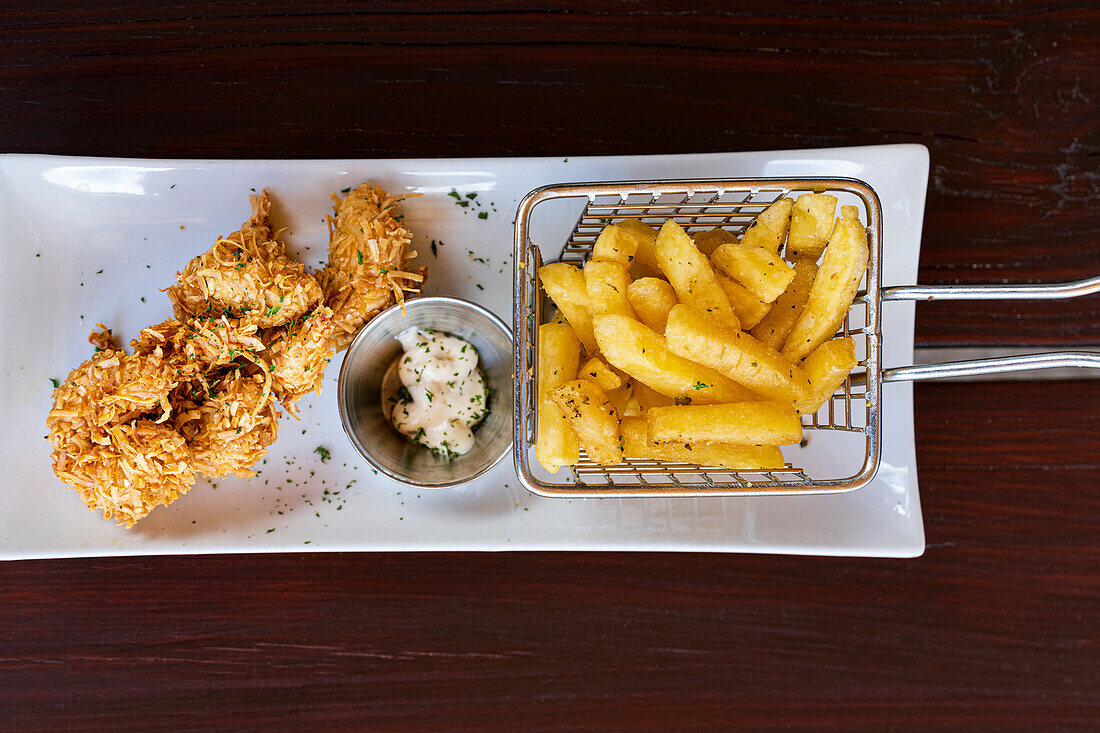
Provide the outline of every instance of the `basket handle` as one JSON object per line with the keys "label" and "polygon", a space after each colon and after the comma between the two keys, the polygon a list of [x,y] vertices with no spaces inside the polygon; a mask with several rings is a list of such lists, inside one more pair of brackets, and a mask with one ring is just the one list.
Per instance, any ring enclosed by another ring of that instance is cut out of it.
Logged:
{"label": "basket handle", "polygon": [[[1100,353],[1072,351],[1063,352],[1000,357],[934,364],[927,364],[883,369],[882,382],[914,381],[1065,367],[1100,368]],[[968,286],[949,285],[929,286],[902,286],[883,288],[881,295],[882,301],[984,300],[1007,299],[1023,300],[1044,299],[1065,299],[1083,296],[1100,292],[1100,275],[1092,278],[1062,283],[1040,284]]]}
{"label": "basket handle", "polygon": [[972,376],[1065,367],[1100,368],[1100,353],[1075,351],[999,357],[933,364],[925,364],[884,369],[882,373],[882,382],[916,381],[943,378]]}
{"label": "basket handle", "polygon": [[1007,285],[983,285],[973,286],[951,285],[919,285],[886,287],[881,290],[881,301],[982,300],[1012,299],[1016,300],[1055,299],[1065,299],[1083,296],[1100,292],[1100,275],[1086,279],[1062,283]]}

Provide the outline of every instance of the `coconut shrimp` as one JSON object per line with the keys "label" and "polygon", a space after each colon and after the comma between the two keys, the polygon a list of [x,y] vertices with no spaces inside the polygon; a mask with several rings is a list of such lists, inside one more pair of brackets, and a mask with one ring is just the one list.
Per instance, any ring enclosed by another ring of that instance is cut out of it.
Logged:
{"label": "coconut shrimp", "polygon": [[269,342],[269,348],[266,354],[273,380],[273,392],[288,411],[293,411],[293,403],[306,394],[315,391],[320,392],[324,375],[329,359],[333,354],[331,340],[335,330],[332,310],[322,304],[300,322],[294,322],[277,331]]}
{"label": "coconut shrimp", "polygon": [[158,355],[129,355],[108,347],[74,369],[54,393],[53,407],[47,418],[48,438],[54,448],[52,455],[54,474],[76,490],[87,507],[102,510],[104,517],[130,526],[157,506],[166,505],[187,491],[196,479],[184,438],[167,421],[171,413],[170,394],[181,382],[175,366]]}
{"label": "coconut shrimp", "polygon": [[191,260],[177,275],[177,283],[166,290],[178,319],[225,316],[253,321],[261,328],[277,326],[307,314],[322,299],[323,293],[315,278],[307,272],[302,264],[288,257],[281,242],[265,237],[271,230],[266,216],[271,205],[266,191],[262,196],[252,197],[253,217],[236,232],[218,239],[207,251]]}
{"label": "coconut shrimp", "polygon": [[246,478],[254,476],[252,468],[277,438],[279,417],[267,380],[254,369],[239,369],[228,374],[212,385],[209,391],[201,395],[191,394],[177,405],[180,433],[186,437],[195,471],[211,477],[235,476]]}
{"label": "coconut shrimp", "polygon": [[330,234],[327,265],[318,275],[325,297],[325,304],[334,311],[334,333],[331,344],[336,352],[345,349],[361,327],[375,315],[396,302],[404,302],[405,295],[417,293],[424,278],[423,268],[414,268],[415,251],[410,249],[411,235],[396,209],[403,197],[390,196],[383,188],[364,183],[351,190],[342,198],[337,194],[332,194],[334,215],[327,218]]}

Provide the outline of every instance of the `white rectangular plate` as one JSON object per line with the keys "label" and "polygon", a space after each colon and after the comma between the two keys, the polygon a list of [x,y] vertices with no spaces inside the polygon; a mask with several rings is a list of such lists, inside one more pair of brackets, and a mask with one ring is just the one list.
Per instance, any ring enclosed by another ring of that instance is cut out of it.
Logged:
{"label": "white rectangular plate", "polygon": [[[518,202],[530,189],[550,183],[673,178],[841,176],[863,179],[878,192],[884,209],[883,285],[912,283],[916,273],[928,170],[927,150],[919,145],[899,145],[823,150],[656,156],[556,158],[280,161],[133,160],[11,155],[0,156],[0,435],[0,558],[247,552],[443,550],[627,550],[702,551],[910,557],[923,553],[924,535],[916,479],[911,385],[894,383],[884,388],[882,466],[875,481],[859,491],[838,495],[743,498],[561,500],[536,497],[522,490],[510,459],[466,486],[440,491],[414,490],[374,474],[346,440],[338,416],[335,384],[339,363],[329,367],[324,393],[303,398],[301,420],[285,419],[257,479],[201,480],[188,494],[127,530],[103,520],[53,477],[44,421],[51,402],[52,384],[93,353],[85,338],[98,321],[107,324],[125,341],[172,314],[164,289],[183,265],[248,216],[248,193],[267,187],[273,194],[273,219],[285,232],[290,251],[313,267],[325,258],[330,193],[366,180],[396,191],[428,194],[403,205],[416,248],[429,268],[428,294],[450,294],[479,302],[511,323],[511,257],[513,216]],[[884,367],[911,363],[914,311],[911,302],[883,306]],[[474,206],[463,208],[448,193],[477,193]],[[318,446],[332,453],[323,463]]]}

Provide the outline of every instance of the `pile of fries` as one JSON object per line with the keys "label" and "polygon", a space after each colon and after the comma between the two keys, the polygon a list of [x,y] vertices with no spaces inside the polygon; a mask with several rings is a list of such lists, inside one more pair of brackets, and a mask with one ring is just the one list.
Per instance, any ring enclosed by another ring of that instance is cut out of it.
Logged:
{"label": "pile of fries", "polygon": [[776,470],[786,466],[780,446],[800,443],[803,437],[800,415],[816,413],[843,383],[858,361],[853,338],[835,338],[867,269],[869,254],[866,231],[855,206],[842,206],[836,219],[837,197],[812,193],[776,200],[751,223],[740,239],[721,227],[690,236],[672,218],[658,230],[634,218],[604,227],[584,268],[560,262],[543,266],[538,273],[544,290],[558,308],[554,320],[539,327],[535,458],[550,472],[578,463],[582,447],[590,460],[608,467],[636,457],[734,470]]}

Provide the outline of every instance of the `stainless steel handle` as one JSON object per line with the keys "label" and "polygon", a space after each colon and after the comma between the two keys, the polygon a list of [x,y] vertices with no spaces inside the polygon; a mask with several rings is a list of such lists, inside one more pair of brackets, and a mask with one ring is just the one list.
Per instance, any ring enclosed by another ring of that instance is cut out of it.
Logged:
{"label": "stainless steel handle", "polygon": [[1100,292],[1100,275],[1087,279],[1062,283],[1009,285],[981,285],[977,286],[947,285],[924,286],[920,285],[887,287],[881,290],[881,301],[982,300],[1013,299],[1017,300],[1050,299],[1063,299],[1083,296]]}
{"label": "stainless steel handle", "polygon": [[[1064,352],[1023,355],[891,368],[882,370],[882,382],[912,381],[1066,367],[1100,368],[1100,353],[1072,351]],[[935,286],[902,286],[883,288],[880,295],[883,301],[983,300],[1008,299],[1022,300],[1041,299],[1065,299],[1083,296],[1100,292],[1100,275],[1087,279],[1062,283],[1042,284],[970,286],[945,285]]]}
{"label": "stainless steel handle", "polygon": [[942,378],[971,376],[1063,367],[1100,368],[1100,353],[1082,352],[1066,352],[1024,355],[909,366],[884,369],[882,375],[882,382],[915,381]]}

